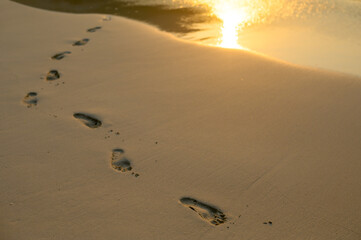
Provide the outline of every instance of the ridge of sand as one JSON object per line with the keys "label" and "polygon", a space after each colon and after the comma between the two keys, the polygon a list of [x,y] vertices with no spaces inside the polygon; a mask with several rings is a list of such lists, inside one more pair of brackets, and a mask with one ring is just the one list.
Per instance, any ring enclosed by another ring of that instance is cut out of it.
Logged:
{"label": "ridge of sand", "polygon": [[[49,12],[27,7],[3,0],[0,4],[1,37],[0,42],[1,115],[0,192],[0,239],[12,240],[33,239],[225,239],[322,239],[337,239],[358,240],[361,236],[361,160],[361,78],[353,76],[301,67],[242,51],[206,47],[183,42],[144,24],[118,17],[107,18],[102,15],[79,15]],[[59,73],[56,79],[47,82],[47,74],[54,69]],[[225,215],[227,220],[218,225],[211,223],[218,216]],[[102,123],[99,127],[90,129],[86,124],[94,123],[92,118]],[[84,114],[83,123],[72,116],[78,113]],[[71,45],[82,39],[90,39],[79,46]],[[51,59],[57,54],[66,53],[61,59]],[[196,214],[183,206],[193,207]],[[95,31],[86,31],[98,27]]]}

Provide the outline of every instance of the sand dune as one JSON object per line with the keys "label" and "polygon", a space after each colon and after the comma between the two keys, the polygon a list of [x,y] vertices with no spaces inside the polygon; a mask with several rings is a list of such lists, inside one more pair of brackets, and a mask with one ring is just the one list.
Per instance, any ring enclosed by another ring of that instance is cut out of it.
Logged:
{"label": "sand dune", "polygon": [[1,105],[0,202],[0,238],[9,240],[34,239],[291,239],[342,239],[355,240],[361,238],[361,81],[359,77],[297,66],[248,52],[207,47],[183,42],[144,24],[118,17],[56,13],[34,9],[3,0],[0,4],[1,37],[0,42]]}

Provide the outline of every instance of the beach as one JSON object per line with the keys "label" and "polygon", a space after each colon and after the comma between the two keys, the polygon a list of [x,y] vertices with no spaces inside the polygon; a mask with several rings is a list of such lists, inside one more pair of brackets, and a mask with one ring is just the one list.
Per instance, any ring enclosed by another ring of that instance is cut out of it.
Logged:
{"label": "beach", "polygon": [[357,240],[361,238],[361,160],[361,77],[296,65],[247,51],[211,47],[180,40],[151,26],[120,17],[97,14],[74,14],[45,11],[2,0],[0,4],[0,21],[2,29],[0,41],[1,106],[0,201],[0,239],[105,239],[271,239],[338,239]]}

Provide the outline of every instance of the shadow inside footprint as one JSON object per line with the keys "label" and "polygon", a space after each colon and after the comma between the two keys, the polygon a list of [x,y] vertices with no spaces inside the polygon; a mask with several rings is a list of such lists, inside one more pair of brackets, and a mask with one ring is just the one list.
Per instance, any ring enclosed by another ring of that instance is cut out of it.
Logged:
{"label": "shadow inside footprint", "polygon": [[23,99],[24,104],[27,105],[28,108],[35,106],[36,106],[38,101],[37,94],[36,92],[29,92]]}
{"label": "shadow inside footprint", "polygon": [[189,208],[194,211],[204,220],[210,224],[216,226],[225,223],[227,220],[227,218],[223,212],[209,205],[188,197],[185,197],[180,199],[180,203],[184,206]]}
{"label": "shadow inside footprint", "polygon": [[71,54],[71,52],[69,51],[63,51],[65,52],[58,53],[51,57],[51,59],[56,60],[60,60],[64,58],[66,54]]}
{"label": "shadow inside footprint", "polygon": [[[123,172],[131,171],[132,169],[132,167],[130,161],[126,158],[124,156],[124,150],[122,149],[114,149],[112,152],[111,166],[116,170]],[[139,177],[139,174],[138,175]]]}
{"label": "shadow inside footprint", "polygon": [[90,128],[97,128],[101,126],[102,124],[103,123],[99,120],[86,114],[81,113],[77,113],[73,114],[73,117],[79,120],[85,125]]}
{"label": "shadow inside footprint", "polygon": [[58,71],[56,70],[52,70],[47,73],[46,80],[51,81],[56,80],[60,78],[60,75]]}
{"label": "shadow inside footprint", "polygon": [[95,27],[87,29],[87,33],[88,32],[92,33],[97,31],[98,30],[102,28],[103,27],[98,26],[96,27]]}
{"label": "shadow inside footprint", "polygon": [[72,44],[74,46],[82,46],[86,44],[91,40],[87,38],[84,38],[84,39],[77,41]]}

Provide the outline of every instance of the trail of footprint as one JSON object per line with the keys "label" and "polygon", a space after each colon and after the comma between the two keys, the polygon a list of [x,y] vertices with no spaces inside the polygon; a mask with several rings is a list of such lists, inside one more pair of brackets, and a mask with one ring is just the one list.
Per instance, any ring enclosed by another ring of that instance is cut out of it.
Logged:
{"label": "trail of footprint", "polygon": [[97,128],[101,126],[102,124],[103,123],[99,120],[86,114],[82,113],[77,113],[73,114],[73,117],[79,120],[85,125],[90,128]]}
{"label": "trail of footprint", "polygon": [[58,71],[56,70],[52,70],[48,72],[46,78],[47,81],[52,81],[56,80],[60,78],[60,75]]}
{"label": "trail of footprint", "polygon": [[204,220],[210,224],[216,226],[225,223],[227,220],[227,218],[223,212],[215,208],[192,198],[185,197],[180,199],[180,203],[184,206],[189,208],[194,211]]}
{"label": "trail of footprint", "polygon": [[84,38],[84,39],[77,41],[72,44],[74,46],[82,46],[86,44],[91,40],[87,38]]}
{"label": "trail of footprint", "polygon": [[114,149],[112,152],[111,165],[114,169],[119,171],[122,172],[127,172],[132,170],[132,167],[130,161],[126,158],[124,156],[124,150],[122,149]]}
{"label": "trail of footprint", "polygon": [[98,26],[96,27],[95,27],[87,29],[87,32],[93,33],[96,32],[96,31],[101,29],[103,27]]}
{"label": "trail of footprint", "polygon": [[71,52],[69,51],[63,51],[65,52],[58,53],[51,57],[51,59],[55,60],[59,60],[63,59],[66,55],[67,54],[71,54]]}
{"label": "trail of footprint", "polygon": [[37,95],[37,93],[35,92],[29,92],[23,99],[23,103],[29,108],[37,105],[38,100]]}

